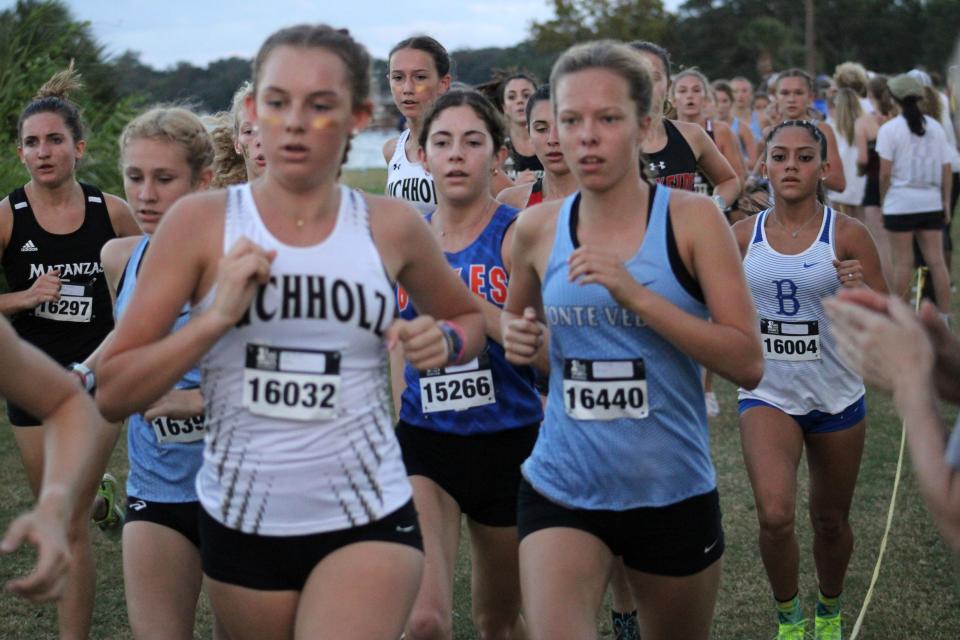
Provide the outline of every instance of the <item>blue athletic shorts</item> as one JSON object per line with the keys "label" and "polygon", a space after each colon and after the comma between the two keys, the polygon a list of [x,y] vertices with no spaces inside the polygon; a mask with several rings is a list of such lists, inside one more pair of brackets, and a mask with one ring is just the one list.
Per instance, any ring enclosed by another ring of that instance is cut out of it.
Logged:
{"label": "blue athletic shorts", "polygon": [[[825,433],[843,430],[854,426],[865,418],[866,410],[865,397],[861,396],[858,400],[836,414],[831,414],[819,411],[815,411],[802,415],[787,414],[799,424],[804,433]],[[774,405],[758,399],[741,399],[738,403],[738,410],[740,414],[753,407],[765,406],[780,410]]]}

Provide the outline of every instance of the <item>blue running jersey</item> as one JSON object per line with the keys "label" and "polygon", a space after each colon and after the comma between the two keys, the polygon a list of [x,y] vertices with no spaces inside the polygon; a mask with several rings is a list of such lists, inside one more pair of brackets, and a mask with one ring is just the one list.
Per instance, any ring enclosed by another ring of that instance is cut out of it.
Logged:
{"label": "blue running jersey", "polygon": [[[150,501],[176,503],[196,501],[195,478],[202,462],[204,426],[203,416],[182,420],[160,417],[148,422],[141,413],[131,415],[128,421],[128,452],[130,465],[126,488],[127,494]],[[136,246],[129,259],[119,284],[114,312],[118,322],[133,296],[141,263],[150,239],[144,235]],[[194,367],[175,386],[179,389],[199,387],[201,371]],[[190,310],[187,304],[176,319],[173,332],[179,329],[190,320]]]}
{"label": "blue running jersey", "polygon": [[[584,285],[568,282],[568,258],[575,248],[576,220],[580,197],[578,192],[566,199],[558,215],[555,239],[542,286],[543,301],[550,332],[550,374],[547,413],[533,452],[522,468],[525,478],[538,492],[554,502],[574,509],[613,510],[666,506],[715,489],[716,481],[709,449],[709,439],[699,364],[645,325],[639,317],[616,302],[605,287],[597,284]],[[709,313],[704,304],[690,295],[677,278],[671,266],[668,249],[670,188],[657,186],[640,250],[624,264],[632,277],[685,312],[706,319]]]}
{"label": "blue running jersey", "polygon": [[[408,363],[404,372],[406,388],[402,396],[400,419],[413,426],[460,435],[491,433],[532,425],[543,419],[539,396],[534,387],[534,375],[531,367],[516,367],[507,362],[501,345],[487,337],[484,352],[471,363],[420,373]],[[457,253],[445,253],[447,261],[474,294],[501,309],[506,301],[508,277],[501,255],[503,240],[508,228],[516,219],[519,210],[500,204],[486,227],[472,244]],[[418,316],[403,289],[398,289],[398,307],[402,318],[410,320]]]}

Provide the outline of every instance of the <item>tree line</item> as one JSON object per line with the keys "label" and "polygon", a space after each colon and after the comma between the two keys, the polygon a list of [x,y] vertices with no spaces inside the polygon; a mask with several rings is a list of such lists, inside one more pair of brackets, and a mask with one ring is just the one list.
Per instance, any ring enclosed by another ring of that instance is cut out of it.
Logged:
{"label": "tree line", "polygon": [[[79,172],[82,178],[115,192],[120,190],[116,141],[122,126],[138,108],[151,103],[186,103],[205,113],[228,109],[234,91],[250,74],[250,60],[236,57],[214,61],[202,67],[184,61],[164,70],[145,65],[134,50],[109,58],[87,23],[73,15],[61,0],[21,0],[0,14],[0,181],[3,194],[27,179],[16,158],[16,119],[21,109],[45,80],[74,59],[87,84],[77,99],[90,131],[87,153]],[[669,49],[678,67],[697,65],[710,77],[748,76],[757,80],[765,69],[803,65],[804,4],[798,0],[686,0],[675,13],[665,9],[662,0],[549,0],[543,5],[554,17],[532,23],[528,39],[511,47],[491,47],[453,51],[456,79],[471,85],[486,83],[495,73],[523,68],[545,81],[555,57],[571,44],[597,38],[654,40]],[[816,42],[818,70],[830,73],[837,63],[852,59],[881,72],[901,72],[917,64],[942,72],[954,49],[960,20],[960,3],[956,0],[816,0]],[[386,60],[376,60],[373,77],[384,103],[389,103]]]}

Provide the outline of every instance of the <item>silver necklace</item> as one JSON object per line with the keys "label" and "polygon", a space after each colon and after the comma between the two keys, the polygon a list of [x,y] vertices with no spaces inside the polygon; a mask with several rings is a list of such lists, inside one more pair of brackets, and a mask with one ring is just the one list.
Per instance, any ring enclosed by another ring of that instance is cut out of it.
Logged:
{"label": "silver necklace", "polygon": [[794,230],[792,231],[786,227],[780,219],[775,209],[772,216],[775,222],[794,239],[798,237],[799,233],[820,213],[819,205],[814,213],[802,224]]}

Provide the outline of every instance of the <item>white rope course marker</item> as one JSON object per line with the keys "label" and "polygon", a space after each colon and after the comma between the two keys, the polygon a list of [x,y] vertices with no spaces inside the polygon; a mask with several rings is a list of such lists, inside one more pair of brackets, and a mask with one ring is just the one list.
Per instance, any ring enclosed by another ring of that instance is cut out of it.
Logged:
{"label": "white rope course marker", "polygon": [[[888,510],[885,529],[880,545],[876,564],[862,606],[848,640],[856,640],[860,633],[865,616],[877,583],[891,528],[896,504],[896,499],[902,472],[906,440],[906,424],[901,422],[901,437],[899,454],[892,493]],[[917,269],[917,291],[915,301],[915,310],[919,311],[924,281],[925,268]]]}

